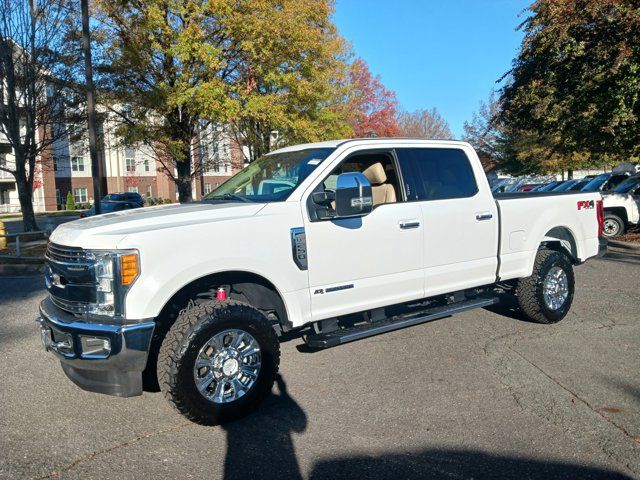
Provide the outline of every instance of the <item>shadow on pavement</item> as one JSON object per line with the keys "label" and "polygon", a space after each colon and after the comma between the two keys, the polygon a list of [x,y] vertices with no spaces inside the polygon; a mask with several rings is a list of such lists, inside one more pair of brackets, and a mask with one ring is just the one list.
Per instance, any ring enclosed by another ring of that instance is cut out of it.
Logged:
{"label": "shadow on pavement", "polygon": [[617,251],[613,251],[609,250],[605,256],[600,259],[606,261],[621,263],[625,263],[635,265],[640,265],[640,250],[636,253]]}
{"label": "shadow on pavement", "polygon": [[227,435],[227,448],[224,471],[224,480],[238,479],[267,478],[298,479],[302,478],[291,434],[305,431],[307,426],[307,417],[302,409],[288,393],[282,375],[276,378],[279,394],[272,394],[256,412],[247,417],[222,426]]}
{"label": "shadow on pavement", "polygon": [[631,477],[615,471],[601,468],[560,462],[554,462],[496,455],[479,451],[432,449],[414,453],[393,453],[368,456],[364,455],[322,460],[315,465],[309,478],[313,480],[326,479],[354,479],[358,478],[377,479],[519,479],[537,480],[560,479],[572,480],[619,479],[631,479]]}
{"label": "shadow on pavement", "polygon": [[[43,277],[42,275],[33,275],[35,276],[15,277],[0,277],[0,306],[5,302],[10,300],[13,301],[17,299],[26,299],[38,296],[44,298],[46,294]],[[34,311],[34,317],[38,313]]]}
{"label": "shadow on pavement", "polygon": [[515,296],[508,294],[501,294],[499,303],[490,306],[484,307],[484,309],[493,313],[527,323],[535,323],[525,317],[519,307]]}

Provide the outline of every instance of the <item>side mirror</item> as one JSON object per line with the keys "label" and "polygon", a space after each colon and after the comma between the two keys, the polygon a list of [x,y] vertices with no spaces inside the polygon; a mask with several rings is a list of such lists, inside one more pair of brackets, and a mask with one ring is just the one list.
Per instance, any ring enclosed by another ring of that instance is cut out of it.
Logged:
{"label": "side mirror", "polygon": [[356,172],[354,173],[344,173],[338,176],[336,185],[335,196],[335,208],[337,217],[348,217],[365,215],[371,212],[373,206],[372,191],[371,185],[367,178],[361,173]]}

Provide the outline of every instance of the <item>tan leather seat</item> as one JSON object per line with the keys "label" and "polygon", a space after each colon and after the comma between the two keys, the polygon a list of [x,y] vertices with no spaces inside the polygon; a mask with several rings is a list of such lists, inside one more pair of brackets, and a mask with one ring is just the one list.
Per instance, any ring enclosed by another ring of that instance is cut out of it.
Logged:
{"label": "tan leather seat", "polygon": [[396,202],[396,194],[394,186],[391,184],[387,183],[387,176],[383,165],[379,162],[373,164],[364,170],[363,173],[368,179],[372,186],[373,206],[386,203],[392,203]]}

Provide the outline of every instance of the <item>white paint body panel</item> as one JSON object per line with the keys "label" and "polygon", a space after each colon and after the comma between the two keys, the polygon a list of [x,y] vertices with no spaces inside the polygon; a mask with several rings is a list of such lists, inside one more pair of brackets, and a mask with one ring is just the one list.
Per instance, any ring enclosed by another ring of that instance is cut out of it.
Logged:
{"label": "white paint body panel", "polygon": [[[492,283],[496,280],[496,272],[503,280],[530,275],[537,248],[553,227],[566,227],[574,237],[579,259],[584,260],[598,253],[596,210],[576,210],[576,200],[600,199],[598,194],[519,198],[498,201],[499,212],[477,156],[469,145],[461,142],[395,139],[368,139],[343,142],[326,142],[318,146],[336,147],[335,151],[306,178],[285,202],[265,204],[241,203],[173,205],[132,210],[83,219],[61,225],[52,234],[51,241],[59,244],[94,249],[137,249],[140,253],[141,274],[126,296],[126,316],[132,319],[154,318],[177,291],[193,281],[210,274],[231,271],[249,272],[262,276],[274,285],[284,301],[289,320],[294,327],[330,317]],[[409,202],[383,205],[361,218],[310,222],[305,201],[314,187],[346,156],[358,150],[401,147],[461,148],[469,157],[478,185],[478,194],[466,199]],[[299,270],[293,259],[290,231],[305,226],[309,270]],[[399,222],[420,221],[420,228],[401,230]],[[316,290],[350,285],[354,287],[316,295]],[[483,221],[475,219],[478,214],[491,214],[491,219]],[[302,149],[309,146],[295,146],[286,150]]]}
{"label": "white paint body panel", "polygon": [[632,225],[636,225],[640,223],[640,201],[636,195],[626,194],[610,193],[603,195],[603,204],[605,209],[622,208],[626,211],[627,217],[627,222]]}

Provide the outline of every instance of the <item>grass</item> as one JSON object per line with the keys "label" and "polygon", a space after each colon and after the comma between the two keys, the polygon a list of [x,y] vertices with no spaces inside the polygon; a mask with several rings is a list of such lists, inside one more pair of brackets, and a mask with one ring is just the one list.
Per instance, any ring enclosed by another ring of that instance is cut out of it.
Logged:
{"label": "grass", "polygon": [[5,248],[0,250],[0,263],[5,264],[38,264],[44,262],[44,256],[47,244],[44,242],[21,247],[21,257],[16,257],[15,244],[10,244]]}

